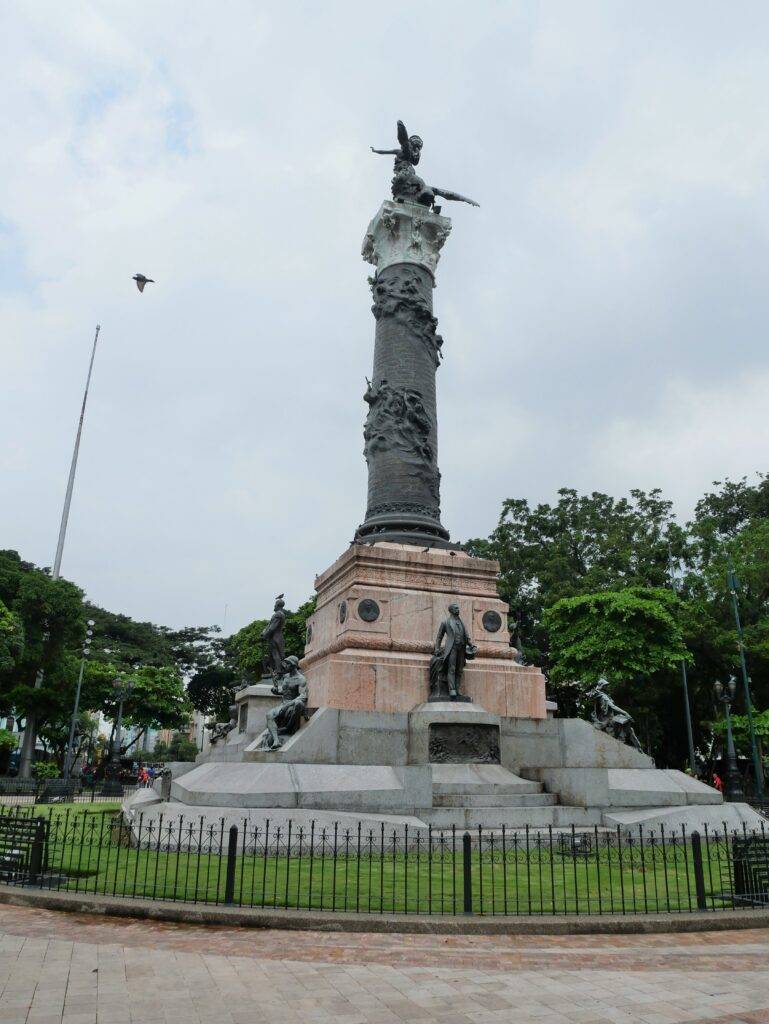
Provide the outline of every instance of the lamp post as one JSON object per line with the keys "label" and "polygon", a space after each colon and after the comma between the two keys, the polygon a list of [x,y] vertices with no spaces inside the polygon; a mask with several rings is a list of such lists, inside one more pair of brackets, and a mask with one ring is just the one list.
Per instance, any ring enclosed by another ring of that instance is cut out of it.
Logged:
{"label": "lamp post", "polygon": [[86,635],[81,654],[81,660],[72,715],[64,768],[64,776],[65,786],[69,783],[74,751],[74,743],[82,684],[86,660],[90,652],[90,646],[92,642],[94,621],[89,619],[87,625]]}
{"label": "lamp post", "polygon": [[[68,479],[51,579],[55,581],[59,578],[76,471],[85,413],[96,349],[100,331],[100,325],[96,325],[86,382]],[[31,709],[26,718],[19,763],[19,778],[30,778],[37,732],[37,714]],[[44,677],[44,671],[41,667],[36,674],[34,690],[41,689]]]}
{"label": "lamp post", "polygon": [[[691,708],[686,667],[686,662],[682,659],[680,663],[680,669],[684,701],[685,719],[687,735],[688,751],[690,768],[693,776],[697,776],[697,768],[693,737]],[[678,593],[673,566],[672,548],[668,546],[670,584],[674,594]]]}
{"label": "lamp post", "polygon": [[109,749],[107,771],[103,791],[104,795],[117,796],[123,796],[123,789],[120,779],[120,749],[122,737],[122,730],[124,703],[134,687],[132,681],[118,677],[113,680],[114,693],[118,703],[118,708],[115,727]]}
{"label": "lamp post", "polygon": [[752,703],[750,691],[750,680],[747,671],[744,642],[738,603],[739,581],[734,572],[730,561],[727,572],[727,582],[732,601],[733,610],[738,638],[745,703],[751,746],[752,763],[757,797],[762,800],[764,793],[764,785],[763,768],[758,750],[752,711]]}
{"label": "lamp post", "polygon": [[727,733],[726,766],[724,792],[725,798],[729,801],[740,801],[744,800],[741,781],[739,773],[731,723],[731,705],[735,699],[737,685],[735,677],[731,676],[725,688],[718,680],[714,685],[716,699],[724,704]]}

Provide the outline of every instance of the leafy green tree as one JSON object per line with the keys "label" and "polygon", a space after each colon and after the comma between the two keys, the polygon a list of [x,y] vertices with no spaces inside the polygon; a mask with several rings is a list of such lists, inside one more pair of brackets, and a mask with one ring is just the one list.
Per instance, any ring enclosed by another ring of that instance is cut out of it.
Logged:
{"label": "leafy green tree", "polygon": [[686,532],[672,521],[672,504],[661,497],[660,491],[630,491],[630,498],[616,499],[598,492],[583,496],[568,487],[558,491],[559,499],[555,505],[544,503],[532,508],[525,499],[507,499],[503,504],[498,525],[488,540],[474,539],[463,545],[472,554],[500,561],[500,594],[510,604],[511,628],[529,662],[548,670],[550,666],[548,631],[543,621],[543,609],[563,598],[592,593],[606,589],[637,586],[662,588],[668,584],[670,552],[676,559],[688,556]]}
{"label": "leafy green tree", "polygon": [[0,774],[4,774],[8,768],[11,753],[18,747],[18,735],[6,729],[0,729]]}
{"label": "leafy green tree", "polygon": [[[126,727],[138,726],[139,730],[131,746],[138,743],[148,728],[159,729],[180,729],[188,723],[193,708],[187,697],[180,674],[174,666],[141,666],[128,673],[121,674],[121,667],[101,662],[90,662],[87,667],[83,683],[82,706],[91,711],[99,711],[114,724],[117,718],[119,702],[119,691],[129,681],[132,685],[123,705],[123,722]],[[115,685],[116,679],[120,681],[120,686]]]}
{"label": "leafy green tree", "polygon": [[204,714],[212,714],[217,721],[229,719],[229,708],[238,677],[231,667],[221,664],[214,664],[205,667],[195,674],[187,685],[187,696],[193,707]]}
{"label": "leafy green tree", "polygon": [[175,667],[182,676],[187,676],[221,659],[224,652],[224,642],[218,635],[220,631],[219,626],[190,627],[174,630],[148,622],[136,621],[125,615],[113,613],[91,604],[86,604],[86,617],[94,620],[93,657],[97,660],[119,665],[126,671],[138,665],[158,667]]}
{"label": "leafy green tree", "polygon": [[158,741],[153,752],[154,759],[158,761],[194,761],[198,751],[197,745],[182,733],[176,732],[172,736],[171,740],[168,744],[163,741]]}
{"label": "leafy green tree", "polygon": [[8,609],[0,599],[0,672],[10,673],[15,669],[24,647],[24,632],[22,622],[18,615]]}
{"label": "leafy green tree", "polygon": [[[0,551],[0,599],[8,610],[15,615],[23,630],[24,646],[13,664],[0,669],[0,711],[25,717],[31,710],[37,714],[39,730],[48,719],[56,714],[71,685],[71,652],[82,643],[85,627],[82,591],[73,584],[63,579],[52,580],[47,572],[25,562],[13,551]],[[34,684],[41,668],[44,672],[43,685],[37,690]]]}
{"label": "leafy green tree", "polygon": [[557,680],[579,679],[591,684],[603,676],[611,681],[644,680],[691,659],[683,641],[681,630],[675,615],[679,601],[670,590],[630,587],[619,591],[608,591],[562,599],[544,611],[543,620],[550,636],[551,676]]}
{"label": "leafy green tree", "polygon": [[543,621],[550,638],[551,678],[562,681],[579,680],[586,684],[605,676],[613,683],[612,692],[619,703],[634,715],[643,744],[655,752],[664,764],[679,763],[683,754],[681,731],[675,732],[670,727],[671,719],[683,720],[682,706],[674,670],[692,659],[683,641],[681,628],[677,620],[678,600],[671,591],[658,588],[631,587],[618,591],[609,591],[561,599],[543,613]]}

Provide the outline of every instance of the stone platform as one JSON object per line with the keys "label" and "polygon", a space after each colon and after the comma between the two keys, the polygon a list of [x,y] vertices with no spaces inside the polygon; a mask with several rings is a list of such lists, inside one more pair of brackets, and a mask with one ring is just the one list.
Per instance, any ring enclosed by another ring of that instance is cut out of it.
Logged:
{"label": "stone platform", "polygon": [[[254,741],[240,749],[240,760],[208,760],[176,776],[164,794],[143,790],[126,802],[125,811],[132,823],[162,818],[164,822],[204,818],[207,822],[248,823],[249,829],[291,820],[295,827],[327,827],[404,829],[524,829],[600,828],[632,832],[642,825],[646,829],[723,829],[760,828],[762,818],[745,804],[725,804],[719,792],[677,771],[656,769],[651,759],[577,719],[521,719],[497,715],[473,704],[423,703],[409,713],[348,710],[324,706],[277,751],[256,751]],[[234,735],[234,746],[244,742]]]}
{"label": "stone platform", "polygon": [[429,690],[429,666],[439,625],[447,616],[448,605],[456,601],[473,643],[479,648],[475,659],[467,663],[462,684],[464,693],[488,711],[501,716],[535,719],[546,718],[545,681],[540,669],[518,665],[507,627],[508,606],[497,596],[498,563],[453,551],[382,542],[374,544],[354,544],[327,570],[316,579],[317,609],[308,621],[307,642],[301,668],[308,680],[311,706],[407,713],[427,699]]}

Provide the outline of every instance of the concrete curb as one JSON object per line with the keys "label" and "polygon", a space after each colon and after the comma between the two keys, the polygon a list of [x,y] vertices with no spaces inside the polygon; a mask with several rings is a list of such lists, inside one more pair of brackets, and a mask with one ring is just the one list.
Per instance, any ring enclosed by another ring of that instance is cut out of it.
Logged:
{"label": "concrete curb", "polygon": [[144,900],[100,895],[28,890],[0,884],[0,904],[60,911],[191,924],[271,929],[361,933],[370,932],[460,935],[521,935],[639,934],[711,931],[769,927],[769,909],[650,915],[614,916],[535,917],[431,916],[392,914],[382,915],[231,907]]}

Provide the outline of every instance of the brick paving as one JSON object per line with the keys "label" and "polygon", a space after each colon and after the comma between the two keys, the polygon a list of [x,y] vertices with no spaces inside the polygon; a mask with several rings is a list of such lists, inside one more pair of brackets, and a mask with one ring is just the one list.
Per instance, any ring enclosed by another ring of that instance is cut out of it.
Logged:
{"label": "brick paving", "polygon": [[769,1024],[769,929],[638,936],[449,936],[276,931],[188,925],[0,906],[0,1024],[293,1024],[604,1024]]}

